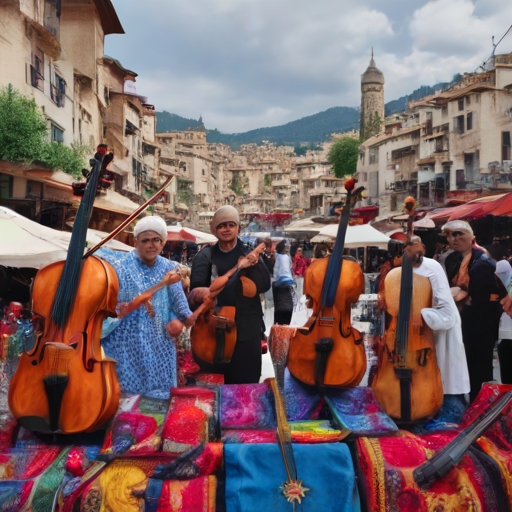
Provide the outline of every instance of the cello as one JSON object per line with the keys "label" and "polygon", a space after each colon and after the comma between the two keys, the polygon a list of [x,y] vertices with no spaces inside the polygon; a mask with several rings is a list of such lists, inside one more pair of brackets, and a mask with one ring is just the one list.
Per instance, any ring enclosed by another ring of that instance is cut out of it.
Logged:
{"label": "cello", "polygon": [[351,258],[343,256],[344,244],[352,203],[358,199],[364,187],[354,190],[356,179],[350,179],[344,184],[348,194],[341,214],[334,251],[330,257],[315,260],[306,271],[304,283],[305,294],[313,308],[313,313],[304,328],[298,328],[290,343],[287,362],[288,369],[294,377],[307,384],[319,386],[351,387],[358,385],[366,372],[366,358],[365,349],[360,333],[350,326],[351,304],[357,301],[361,293],[364,293],[364,275],[358,263]]}
{"label": "cello", "polygon": [[[239,259],[237,265],[221,276],[216,278],[210,286],[208,295],[200,306],[195,310],[190,319],[193,324],[190,335],[191,347],[194,354],[202,360],[209,363],[230,363],[237,339],[235,312],[235,307],[227,306],[216,308],[216,298],[227,285],[230,279],[239,271],[258,263],[259,258],[265,247],[263,243],[249,253]],[[245,295],[254,297],[258,291],[252,281],[242,275],[241,279]],[[168,331],[171,336],[179,329],[179,321],[173,320],[167,327]]]}
{"label": "cello", "polygon": [[89,257],[102,245],[127,225],[163,192],[163,187],[144,205],[140,207],[106,238],[84,256],[87,231],[100,178],[105,172],[104,159],[108,147],[101,145],[91,163],[92,169],[88,176],[82,200],[76,216],[66,261],[50,264],[39,271],[33,284],[31,300],[32,308],[43,321],[44,327],[31,345],[23,347],[17,370],[10,384],[8,396],[9,408],[20,425],[30,431],[69,434],[94,431],[112,418],[118,409],[120,394],[120,388],[116,374],[116,361],[105,356],[100,342],[103,319],[108,316],[115,317],[119,284],[115,270],[110,264],[96,257]]}
{"label": "cello", "polygon": [[413,273],[413,265],[421,262],[424,252],[424,246],[419,242],[412,240],[412,225],[415,202],[414,198],[408,197],[404,204],[409,214],[408,225],[408,235],[409,241],[402,258],[402,266],[393,269],[386,275],[384,283],[384,300],[386,311],[391,317],[391,322],[379,348],[378,368],[372,384],[375,396],[385,412],[399,423],[413,423],[430,417],[437,413],[443,403],[443,390],[441,376],[436,357],[433,332],[422,319],[421,310],[432,307],[432,289],[429,279]]}

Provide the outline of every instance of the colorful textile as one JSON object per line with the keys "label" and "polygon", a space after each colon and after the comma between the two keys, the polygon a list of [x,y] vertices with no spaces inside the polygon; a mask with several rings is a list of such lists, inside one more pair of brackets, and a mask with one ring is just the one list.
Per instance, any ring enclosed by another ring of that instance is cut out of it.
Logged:
{"label": "colorful textile", "polygon": [[450,432],[425,435],[421,437],[402,431],[399,436],[375,438],[360,437],[357,442],[360,476],[366,489],[365,498],[368,512],[387,512],[391,510],[399,512],[475,511],[484,512],[499,512],[503,497],[501,482],[496,477],[496,467],[489,458],[483,458],[481,453],[472,449],[448,475],[437,482],[428,490],[419,489],[413,478],[413,470],[424,462],[453,439],[458,432]]}
{"label": "colorful textile", "polygon": [[286,367],[284,374],[284,387],[283,398],[285,403],[287,419],[293,421],[316,419],[318,416],[322,406],[322,398],[318,391],[314,386],[310,386],[301,382],[292,375]]}
{"label": "colorful textile", "polygon": [[62,447],[54,446],[31,450],[14,448],[3,454],[0,454],[0,480],[22,480],[37,477],[50,466],[62,450]]}
{"label": "colorful textile", "polygon": [[[181,283],[181,281],[156,292],[151,301],[155,313],[154,318],[150,317],[145,307],[140,307],[123,318],[114,330],[103,339],[102,343],[106,355],[117,360],[117,376],[123,392],[143,393],[147,394],[156,390],[168,396],[171,388],[177,384],[176,350],[173,341],[166,332],[166,326],[168,322],[177,318],[182,321],[191,314]],[[153,266],[149,267],[139,259],[136,251],[124,253],[102,249],[96,254],[110,263],[116,271],[119,281],[118,303],[128,303],[151,287],[159,283],[168,272],[179,268],[177,264],[159,256]]]}
{"label": "colorful textile", "polygon": [[325,390],[324,398],[333,416],[333,423],[336,428],[351,430],[354,435],[361,436],[372,436],[385,435],[398,431],[397,427],[390,417],[381,408],[376,399],[372,388],[366,387],[356,387],[354,388],[329,388]]}
{"label": "colorful textile", "polygon": [[185,388],[172,388],[169,410],[165,420],[162,434],[163,442],[163,451],[167,453],[182,453],[199,444],[207,442],[214,428],[212,424],[215,422],[217,403],[215,391],[209,389],[196,387],[189,387]]}
{"label": "colorful textile", "polygon": [[[259,512],[263,511],[282,512],[289,512],[294,509],[284,496],[280,488],[287,477],[282,455],[277,444],[226,444],[224,448],[224,460],[226,475],[226,509],[230,512]],[[293,448],[299,479],[303,481],[303,486],[309,489],[300,506],[301,512],[351,512],[360,510],[357,494],[353,464],[348,447],[340,442],[330,444],[294,445]]]}
{"label": "colorful textile", "polygon": [[11,480],[9,481],[0,481],[0,500],[1,510],[7,512],[19,512],[26,503],[32,490],[33,484],[33,480],[15,481]]}
{"label": "colorful textile", "polygon": [[157,508],[157,512],[215,512],[215,507],[217,480],[215,476],[207,476],[185,481],[165,481],[163,487],[161,496]]}
{"label": "colorful textile", "polygon": [[234,429],[222,429],[222,444],[263,443],[277,443],[276,429],[270,430]]}
{"label": "colorful textile", "polygon": [[306,421],[300,421],[290,422],[289,424],[292,436],[292,442],[302,444],[332,443],[341,441],[350,434],[350,430],[341,430],[333,429],[328,420],[310,420]]}
{"label": "colorful textile", "polygon": [[223,447],[222,443],[208,443],[205,445],[200,445],[182,454],[173,461],[165,464],[158,465],[153,474],[153,479],[170,480],[188,480],[212,474],[218,471],[222,465],[223,453]]}
{"label": "colorful textile", "polygon": [[467,408],[464,397],[461,395],[444,395],[442,407],[435,417],[420,425],[414,426],[413,433],[418,434],[441,430],[450,430],[459,429],[459,425]]}
{"label": "colorful textile", "polygon": [[122,412],[115,417],[111,430],[106,435],[104,446],[102,453],[116,456],[127,453],[140,455],[154,453],[160,450],[161,444],[161,428],[159,432],[156,418],[138,413]]}
{"label": "colorful textile", "polygon": [[237,429],[244,428],[261,430],[275,428],[277,425],[274,404],[273,394],[269,384],[266,382],[259,384],[244,384],[224,385],[221,390],[221,424],[222,428],[231,429]]}
{"label": "colorful textile", "polygon": [[[509,504],[512,510],[512,404],[509,404],[500,416],[482,436],[477,441],[480,448],[498,464],[504,484]],[[512,386],[493,383],[485,383],[481,389],[475,400],[466,413],[461,424],[461,428],[465,428],[479,417],[497,400],[506,392],[512,390]]]}

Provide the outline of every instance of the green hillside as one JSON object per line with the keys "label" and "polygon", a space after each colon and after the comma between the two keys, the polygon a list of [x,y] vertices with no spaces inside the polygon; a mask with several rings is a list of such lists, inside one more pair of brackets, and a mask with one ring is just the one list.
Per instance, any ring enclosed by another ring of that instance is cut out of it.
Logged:
{"label": "green hillside", "polygon": [[[290,122],[280,126],[261,128],[241,133],[223,133],[216,129],[206,129],[200,116],[198,120],[183,118],[177,115],[166,112],[157,112],[157,132],[180,131],[199,127],[207,130],[207,142],[229,144],[235,150],[239,148],[241,144],[254,143],[260,144],[264,141],[274,142],[278,145],[290,145],[295,147],[305,144],[321,143],[330,139],[331,134],[344,132],[359,128],[360,111],[356,108],[346,107],[334,107],[325,111]],[[406,110],[410,101],[415,101],[434,93],[447,87],[451,83],[439,83],[433,86],[423,86],[417,89],[410,94],[389,102],[385,106],[385,112],[386,116],[402,112]]]}
{"label": "green hillside", "polygon": [[195,128],[205,128],[201,117],[197,120],[184,118],[176,114],[170,113],[166,111],[161,112],[156,112],[157,128],[156,126],[157,133],[161,133],[173,131],[184,131]]}

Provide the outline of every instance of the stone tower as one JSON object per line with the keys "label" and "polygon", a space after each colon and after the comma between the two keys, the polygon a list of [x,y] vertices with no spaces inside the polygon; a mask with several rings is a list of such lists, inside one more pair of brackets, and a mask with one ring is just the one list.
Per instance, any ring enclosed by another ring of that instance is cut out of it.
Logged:
{"label": "stone tower", "polygon": [[376,66],[373,56],[373,47],[370,63],[367,69],[361,77],[361,105],[360,136],[363,141],[380,132],[383,126],[385,106],[384,101],[384,75]]}

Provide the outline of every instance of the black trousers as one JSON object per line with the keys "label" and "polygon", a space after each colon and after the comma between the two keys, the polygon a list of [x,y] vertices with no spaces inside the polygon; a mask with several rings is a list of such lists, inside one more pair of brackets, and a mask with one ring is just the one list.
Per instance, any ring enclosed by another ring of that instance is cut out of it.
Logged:
{"label": "black trousers", "polygon": [[277,287],[273,285],[272,290],[273,290],[274,308],[274,323],[281,325],[288,325],[290,324],[293,312],[293,303],[291,289],[290,287]]}
{"label": "black trousers", "polygon": [[498,345],[498,353],[500,369],[501,377],[501,382],[504,384],[512,384],[512,339],[503,339]]}
{"label": "black trousers", "polygon": [[261,375],[262,357],[261,335],[250,340],[237,341],[230,363],[211,364],[201,360],[194,356],[194,358],[203,372],[224,374],[225,380],[225,384],[242,384],[259,383]]}
{"label": "black trousers", "polygon": [[470,403],[474,400],[478,394],[481,388],[483,383],[488,382],[493,380],[493,356],[495,340],[491,339],[480,339],[480,343],[466,342],[467,338],[463,336],[470,380]]}

